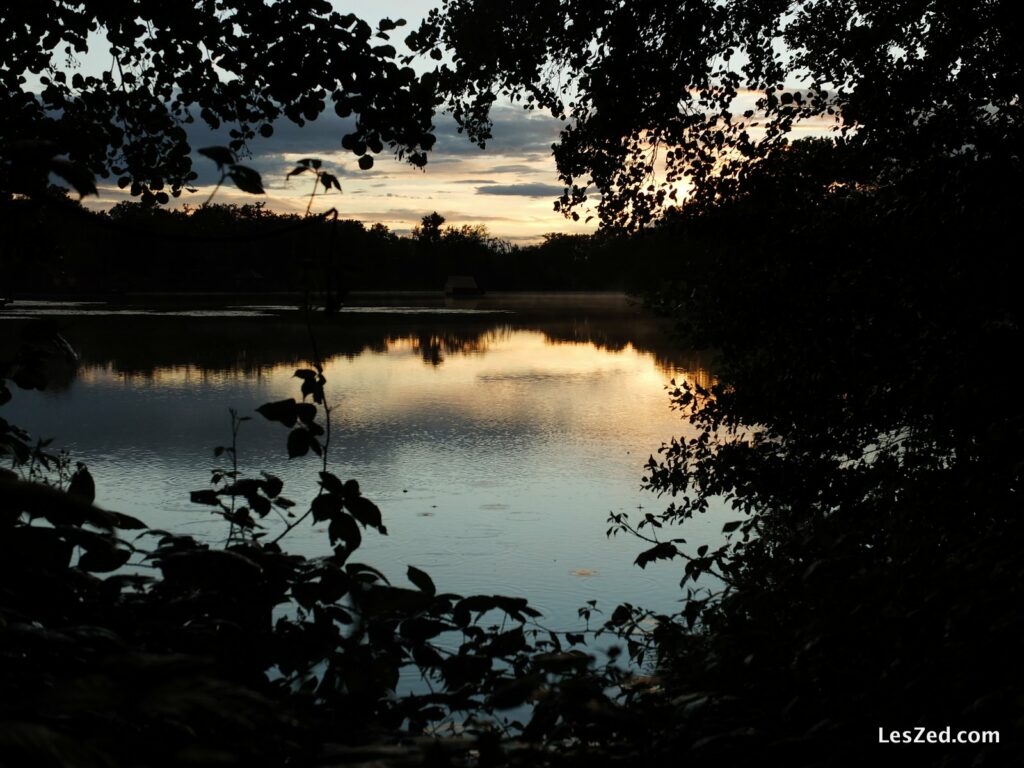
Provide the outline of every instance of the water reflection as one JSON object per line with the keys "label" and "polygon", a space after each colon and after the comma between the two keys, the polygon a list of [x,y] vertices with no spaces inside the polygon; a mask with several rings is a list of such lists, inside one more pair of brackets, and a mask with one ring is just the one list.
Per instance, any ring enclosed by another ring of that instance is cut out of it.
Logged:
{"label": "water reflection", "polygon": [[[372,313],[318,321],[315,332],[336,414],[331,467],[342,478],[357,477],[366,494],[382,507],[391,536],[368,536],[361,556],[401,582],[407,563],[427,570],[445,591],[519,593],[536,602],[553,624],[574,628],[577,608],[591,598],[608,607],[621,600],[669,609],[677,598],[678,568],[661,562],[641,571],[631,564],[639,547],[632,541],[605,538],[607,513],[660,507],[661,502],[639,489],[646,457],[685,427],[668,407],[664,386],[672,376],[708,380],[698,358],[675,351],[664,329],[620,300],[572,307],[488,307],[507,311],[441,317],[432,312]],[[18,394],[3,416],[41,436],[54,436],[93,470],[102,504],[138,515],[154,526],[206,536],[222,535],[206,509],[188,503],[188,491],[204,487],[216,462],[211,449],[228,441],[229,406],[247,414],[263,402],[297,396],[295,369],[307,363],[309,338],[299,316],[279,313],[257,318],[139,317],[130,323],[94,315],[67,318],[63,333],[80,348],[84,364],[63,390]],[[287,495],[300,502],[315,494],[316,466],[313,460],[285,458],[283,429],[258,418],[243,425],[239,455],[242,470],[253,475],[263,468],[285,479]],[[308,554],[327,553],[327,531],[311,526],[294,531],[290,549]],[[693,547],[716,540],[721,522],[699,520],[686,534]]]}
{"label": "water reflection", "polygon": [[[627,298],[619,294],[543,295],[525,294],[473,300],[472,307],[447,307],[442,299],[422,302],[423,306],[407,306],[408,298],[397,306],[383,304],[380,297],[370,297],[371,305],[346,307],[340,315],[329,318],[314,316],[316,339],[323,357],[356,356],[368,351],[381,352],[397,341],[414,340],[424,363],[440,366],[448,356],[481,353],[509,334],[523,330],[540,332],[552,343],[588,344],[614,353],[629,347],[651,354],[658,368],[669,375],[681,369],[701,377],[708,366],[703,355],[682,351],[671,341],[670,328],[644,315]],[[306,363],[310,353],[303,314],[284,304],[241,304],[224,307],[169,306],[164,308],[103,306],[97,303],[57,307],[51,302],[20,302],[0,314],[0,352],[15,339],[18,327],[32,318],[44,317],[56,323],[66,337],[73,340],[86,365],[108,365],[125,374],[151,375],[158,370],[191,366],[205,371],[240,371],[247,374],[284,363]]]}

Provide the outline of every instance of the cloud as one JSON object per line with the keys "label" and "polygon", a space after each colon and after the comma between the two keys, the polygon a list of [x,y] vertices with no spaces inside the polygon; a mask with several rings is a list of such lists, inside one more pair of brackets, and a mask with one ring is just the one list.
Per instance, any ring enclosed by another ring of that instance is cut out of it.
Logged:
{"label": "cloud", "polygon": [[525,184],[496,185],[477,187],[477,194],[487,195],[541,197],[561,196],[564,191],[564,187],[540,183],[529,183]]}
{"label": "cloud", "polygon": [[[485,143],[486,151],[490,154],[521,156],[530,153],[538,153],[544,156],[550,155],[552,145],[558,140],[562,123],[547,114],[527,111],[515,106],[498,104],[491,108],[492,135]],[[457,124],[449,115],[438,117],[436,132],[438,139],[436,150],[441,155],[468,155],[480,153],[480,148],[471,142],[464,133],[459,133]]]}
{"label": "cloud", "polygon": [[[557,140],[561,123],[546,114],[526,111],[514,106],[497,104],[492,108],[493,134],[483,151],[459,131],[455,121],[450,115],[438,115],[435,120],[436,145],[428,155],[428,168],[455,165],[471,158],[494,160],[502,164],[476,171],[488,174],[536,174],[539,169],[526,163],[551,166],[551,145]],[[274,136],[252,140],[249,155],[238,159],[240,163],[253,168],[276,188],[275,177],[283,178],[294,160],[303,157],[319,157],[331,166],[330,171],[340,178],[365,178],[376,173],[376,168],[369,173],[355,168],[355,156],[341,148],[340,138],[354,129],[354,118],[341,119],[329,109],[317,118],[301,127],[283,118],[274,122]],[[230,140],[226,128],[215,131],[198,121],[186,127],[193,150],[208,146],[226,146]],[[213,162],[193,153],[194,169],[200,176],[194,183],[199,186],[216,183],[219,175]],[[379,164],[389,158],[390,152],[386,150],[377,159]],[[490,179],[481,179],[474,183],[491,183]]]}
{"label": "cloud", "polygon": [[523,164],[511,164],[509,165],[499,165],[488,170],[496,174],[511,173],[532,173],[537,171],[535,167]]}

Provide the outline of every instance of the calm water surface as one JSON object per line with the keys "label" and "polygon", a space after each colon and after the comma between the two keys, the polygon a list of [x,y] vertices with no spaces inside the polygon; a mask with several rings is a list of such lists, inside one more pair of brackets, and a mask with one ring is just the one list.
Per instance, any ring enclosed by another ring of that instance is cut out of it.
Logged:
{"label": "calm water surface", "polygon": [[[545,613],[545,624],[556,629],[578,629],[577,608],[593,598],[608,611],[622,600],[667,611],[678,605],[680,566],[661,562],[641,571],[631,563],[642,545],[631,538],[606,538],[608,512],[658,511],[667,503],[640,489],[644,462],[668,438],[685,434],[685,424],[670,410],[665,385],[674,377],[707,380],[699,360],[678,353],[661,328],[619,296],[509,297],[450,307],[439,301],[369,300],[314,328],[334,409],[330,469],[342,479],[354,478],[382,510],[390,536],[368,532],[356,559],[374,565],[400,585],[409,563],[429,572],[442,592],[522,594]],[[224,524],[188,500],[188,491],[206,487],[215,460],[213,448],[230,442],[229,407],[254,418],[240,429],[239,461],[243,473],[271,472],[285,480],[285,495],[303,505],[316,493],[317,458],[286,459],[284,429],[252,413],[263,402],[299,396],[295,370],[308,364],[310,340],[299,314],[281,306],[243,304],[195,308],[20,304],[5,311],[0,330],[9,336],[29,317],[47,317],[81,353],[82,364],[46,393],[17,392],[3,417],[69,449],[75,459],[87,462],[97,482],[99,505],[137,515],[152,526],[217,541],[226,534]],[[290,550],[313,556],[329,553],[326,525],[298,527],[286,541]],[[682,532],[692,548],[719,540],[723,511],[714,511]]]}

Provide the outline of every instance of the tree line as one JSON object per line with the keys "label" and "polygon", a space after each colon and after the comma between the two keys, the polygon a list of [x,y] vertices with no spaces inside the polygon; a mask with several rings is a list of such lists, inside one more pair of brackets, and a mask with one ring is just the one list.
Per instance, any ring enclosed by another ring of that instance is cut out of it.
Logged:
{"label": "tree line", "polygon": [[356,220],[272,213],[262,201],[245,204],[212,204],[175,209],[124,201],[105,211],[89,211],[57,192],[52,205],[16,200],[6,204],[16,210],[0,248],[4,263],[4,292],[10,294],[117,297],[130,292],[323,292],[330,282],[341,291],[442,290],[449,275],[470,275],[483,291],[548,290],[623,290],[639,288],[642,280],[627,237],[548,234],[537,244],[519,245],[491,236],[484,225],[449,225],[436,213],[425,216],[409,235],[399,235],[380,223],[368,226]]}

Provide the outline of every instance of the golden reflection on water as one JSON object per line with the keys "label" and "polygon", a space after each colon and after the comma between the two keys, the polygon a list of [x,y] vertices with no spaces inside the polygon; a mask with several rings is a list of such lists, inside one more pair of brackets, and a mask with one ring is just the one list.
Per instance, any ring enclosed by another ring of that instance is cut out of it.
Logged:
{"label": "golden reflection on water", "polygon": [[[410,337],[389,340],[383,352],[366,353],[354,358],[336,357],[324,365],[329,389],[352,418],[401,420],[427,408],[475,423],[507,423],[540,422],[595,436],[632,431],[631,422],[642,420],[664,423],[671,417],[665,387],[672,376],[697,382],[708,379],[706,372],[667,371],[657,363],[654,355],[628,345],[614,352],[588,343],[554,343],[541,332],[494,333],[484,344],[446,349],[444,359],[437,364],[424,365],[422,340]],[[295,393],[294,367],[279,365],[266,374],[274,397],[287,398]]]}
{"label": "golden reflection on water", "polygon": [[[462,336],[453,333],[397,336],[356,355],[336,355],[326,361],[326,373],[343,370],[376,380],[383,387],[399,371],[403,381],[430,382],[435,370],[444,366],[451,380],[467,379],[509,382],[578,377],[599,377],[612,373],[629,375],[638,386],[663,385],[671,378],[679,378],[706,388],[715,380],[707,370],[689,361],[669,361],[655,353],[639,349],[628,343],[615,349],[589,341],[568,341],[552,338],[543,332],[514,330],[509,327],[500,327],[481,334]],[[237,368],[208,368],[190,364],[157,367],[143,371],[123,371],[113,362],[91,364],[78,369],[77,378],[84,383],[119,380],[131,385],[141,382],[160,387],[188,387],[192,385],[213,385],[265,377],[278,383],[291,377],[297,367],[308,367],[312,362],[300,361],[257,366],[254,371]],[[354,360],[360,361],[354,368],[348,367]]]}
{"label": "golden reflection on water", "polygon": [[[679,574],[666,562],[641,571],[633,566],[637,543],[605,536],[607,513],[656,511],[663,503],[641,488],[644,462],[663,442],[686,432],[688,425],[670,410],[666,387],[671,379],[707,386],[711,378],[698,359],[675,354],[646,337],[600,331],[592,325],[564,323],[556,329],[443,327],[322,341],[332,422],[331,463],[337,474],[355,478],[386,514],[391,535],[364,541],[364,558],[400,579],[408,563],[429,571],[446,590],[524,594],[558,624],[573,629],[577,608],[589,599],[650,605],[669,611],[677,597]],[[99,344],[70,387],[59,393],[18,393],[14,420],[37,433],[66,440],[94,473],[103,505],[140,516],[153,526],[203,536],[216,529],[207,509],[188,503],[188,491],[205,486],[213,465],[212,448],[228,439],[228,407],[248,416],[260,403],[300,396],[295,370],[310,365],[301,356],[304,328],[271,345],[261,328],[216,337],[196,336],[207,345],[197,358],[178,357],[178,348],[150,340],[148,349],[120,348],[104,359]],[[284,478],[289,497],[300,501],[316,495],[316,462],[286,459],[281,428],[257,416],[242,430],[241,453],[244,472],[265,469]],[[320,526],[304,526],[291,535],[293,552],[325,553],[328,539]],[[689,525],[685,535],[692,546],[718,541],[722,522],[712,514]],[[241,356],[253,364],[241,368],[230,363]],[[262,359],[253,350],[270,349]]]}
{"label": "golden reflection on water", "polygon": [[[162,387],[186,388],[190,386],[202,384],[213,384],[242,381],[252,378],[253,373],[238,369],[220,370],[212,370],[193,365],[179,365],[155,368],[144,372],[120,370],[114,363],[109,362],[102,364],[91,364],[78,369],[76,379],[86,384],[107,383],[117,380],[133,386],[141,383]],[[257,371],[255,375],[262,375],[263,371]]]}

